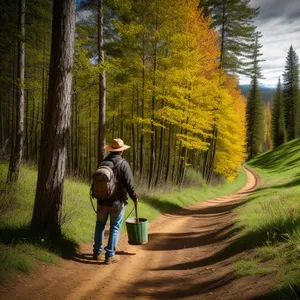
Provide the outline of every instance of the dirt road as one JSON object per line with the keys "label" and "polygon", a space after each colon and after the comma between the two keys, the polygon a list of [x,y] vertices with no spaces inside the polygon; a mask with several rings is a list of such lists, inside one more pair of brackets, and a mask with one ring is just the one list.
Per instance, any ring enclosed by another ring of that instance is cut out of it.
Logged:
{"label": "dirt road", "polygon": [[48,299],[102,299],[220,299],[260,299],[269,289],[268,277],[262,277],[234,278],[231,262],[241,253],[227,255],[222,250],[226,248],[236,239],[233,220],[235,213],[231,211],[256,187],[256,178],[247,169],[248,182],[244,188],[233,194],[206,201],[180,210],[175,213],[163,215],[149,224],[149,242],[142,246],[134,246],[128,245],[126,235],[121,236],[119,246],[121,260],[118,264],[106,265],[91,260],[91,245],[82,246],[78,255],[71,260],[63,260],[60,267],[41,265],[38,271],[29,276],[21,276],[16,284],[3,291],[2,295],[3,299],[31,299],[35,300]]}

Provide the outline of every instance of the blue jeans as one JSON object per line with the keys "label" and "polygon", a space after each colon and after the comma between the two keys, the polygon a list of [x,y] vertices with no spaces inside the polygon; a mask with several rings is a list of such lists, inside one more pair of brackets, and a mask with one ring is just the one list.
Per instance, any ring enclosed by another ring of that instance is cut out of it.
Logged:
{"label": "blue jeans", "polygon": [[97,205],[97,220],[95,229],[94,242],[94,252],[98,253],[102,252],[102,245],[104,238],[104,232],[106,223],[109,215],[110,219],[110,232],[107,246],[103,249],[106,251],[106,255],[110,257],[111,256],[115,255],[116,248],[118,241],[121,227],[123,222],[125,209],[124,207],[124,203],[117,202],[114,206],[107,206]]}

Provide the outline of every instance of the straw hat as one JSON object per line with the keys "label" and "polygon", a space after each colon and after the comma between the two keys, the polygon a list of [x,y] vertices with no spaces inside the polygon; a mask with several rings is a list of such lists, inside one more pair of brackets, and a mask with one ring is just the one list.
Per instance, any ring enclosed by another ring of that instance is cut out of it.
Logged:
{"label": "straw hat", "polygon": [[123,140],[118,138],[117,139],[113,139],[113,141],[109,144],[104,146],[104,149],[111,152],[116,152],[125,150],[131,147],[129,146],[124,144]]}

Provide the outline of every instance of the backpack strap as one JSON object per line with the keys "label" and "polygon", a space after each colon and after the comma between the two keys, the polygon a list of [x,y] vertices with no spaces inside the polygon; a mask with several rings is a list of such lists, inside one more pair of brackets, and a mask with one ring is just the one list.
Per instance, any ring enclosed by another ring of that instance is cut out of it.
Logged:
{"label": "backpack strap", "polygon": [[119,159],[113,166],[114,167],[111,167],[113,170],[117,168],[117,166],[118,166],[124,161],[126,160],[123,158]]}

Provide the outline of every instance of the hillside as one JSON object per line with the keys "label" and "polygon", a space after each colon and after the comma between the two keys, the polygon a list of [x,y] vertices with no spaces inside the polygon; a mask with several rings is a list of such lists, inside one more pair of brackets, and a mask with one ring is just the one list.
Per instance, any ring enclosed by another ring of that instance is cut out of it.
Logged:
{"label": "hillside", "polygon": [[[265,104],[272,100],[272,97],[276,90],[275,88],[271,88],[263,86],[260,86],[260,90],[262,98]],[[244,96],[247,97],[249,91],[251,87],[250,85],[241,85],[239,86]]]}
{"label": "hillside", "polygon": [[275,149],[256,157],[249,162],[249,166],[253,167],[257,171],[261,177],[261,188],[256,191],[247,199],[247,203],[239,209],[240,216],[238,219],[239,226],[242,230],[241,240],[250,248],[255,247],[248,257],[236,263],[237,273],[242,276],[260,274],[268,275],[273,277],[274,282],[279,282],[273,293],[269,295],[271,299],[300,299],[300,200],[300,139],[295,139]]}

